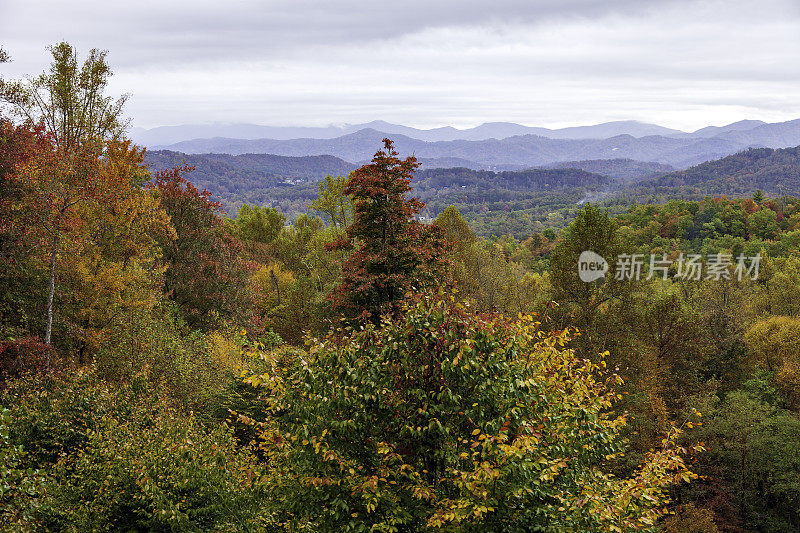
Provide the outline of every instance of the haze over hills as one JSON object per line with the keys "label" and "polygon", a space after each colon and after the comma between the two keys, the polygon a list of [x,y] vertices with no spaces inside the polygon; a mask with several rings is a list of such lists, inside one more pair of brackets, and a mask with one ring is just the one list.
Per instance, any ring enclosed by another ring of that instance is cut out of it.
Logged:
{"label": "haze over hills", "polygon": [[[383,126],[382,130],[367,128],[330,138],[305,137],[288,139],[272,138],[247,139],[220,137],[183,141],[170,145],[165,149],[186,153],[224,153],[228,154],[263,153],[295,157],[315,155],[332,155],[353,164],[359,164],[369,160],[381,144],[383,138],[390,135],[401,155],[414,155],[425,161],[428,168],[451,166],[493,170],[517,170],[562,162],[602,159],[628,159],[669,165],[679,169],[726,156],[751,147],[783,148],[800,144],[800,119],[788,122],[769,124],[758,121],[743,121],[721,127],[708,127],[689,134],[656,126],[632,122],[618,122],[580,128],[567,128],[563,130],[548,130],[550,136],[529,133],[503,137],[527,127],[506,123],[487,124],[468,131],[442,127],[436,130],[420,130],[383,123],[373,125]],[[468,136],[484,137],[493,132],[500,138],[437,140],[419,139],[398,131],[414,134],[425,131],[428,136],[452,136],[453,131]],[[643,135],[649,131],[663,131],[657,135]],[[627,130],[633,133],[617,134]]]}
{"label": "haze over hills", "polygon": [[249,124],[229,124],[223,123],[192,125],[163,126],[150,129],[133,128],[131,135],[134,141],[148,147],[162,147],[183,141],[221,137],[246,140],[263,139],[288,140],[297,138],[330,139],[365,129],[373,129],[389,134],[400,134],[412,138],[431,142],[440,141],[502,139],[514,136],[531,134],[554,139],[608,138],[619,135],[630,135],[637,138],[653,135],[700,138],[713,136],[727,131],[750,129],[766,123],[761,121],[745,120],[722,127],[710,126],[690,133],[632,120],[608,122],[594,125],[554,129],[526,126],[509,122],[497,122],[485,123],[473,128],[459,129],[452,127],[421,129],[377,120],[361,124],[330,125],[325,127],[284,127]]}

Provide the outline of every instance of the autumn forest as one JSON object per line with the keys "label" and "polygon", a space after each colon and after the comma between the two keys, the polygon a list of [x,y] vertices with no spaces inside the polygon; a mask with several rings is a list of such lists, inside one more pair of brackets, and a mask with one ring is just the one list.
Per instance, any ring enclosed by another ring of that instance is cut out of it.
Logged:
{"label": "autumn forest", "polygon": [[[151,154],[130,140],[125,98],[108,94],[112,71],[104,51],[80,51],[64,41],[49,48],[52,66],[41,74],[20,80],[0,77],[0,529],[4,531],[535,532],[797,532],[800,519],[800,198],[781,193],[797,181],[798,150],[749,151],[678,172],[660,172],[611,197],[608,178],[577,168],[509,172],[421,169],[417,158],[401,156],[390,137],[375,145],[371,161],[292,189],[250,177],[214,195],[214,164],[246,164],[209,154],[198,168],[167,153]],[[586,250],[607,261],[608,272],[588,281],[581,276]],[[705,262],[695,276],[686,264]],[[0,49],[0,64],[14,59]]]}

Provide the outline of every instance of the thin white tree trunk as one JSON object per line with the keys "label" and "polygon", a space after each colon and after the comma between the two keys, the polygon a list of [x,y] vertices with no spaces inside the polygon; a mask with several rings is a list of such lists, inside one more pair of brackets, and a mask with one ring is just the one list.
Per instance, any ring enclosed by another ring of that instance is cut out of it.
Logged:
{"label": "thin white tree trunk", "polygon": [[51,344],[53,316],[54,293],[55,285],[55,270],[58,247],[58,235],[57,233],[53,235],[53,246],[50,263],[48,300],[47,303],[47,320],[44,342],[47,346]]}

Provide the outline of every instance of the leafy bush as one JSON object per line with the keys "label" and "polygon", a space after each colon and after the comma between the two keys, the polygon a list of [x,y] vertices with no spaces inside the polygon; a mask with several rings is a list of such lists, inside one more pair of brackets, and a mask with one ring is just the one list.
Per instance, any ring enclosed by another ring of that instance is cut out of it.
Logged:
{"label": "leafy bush", "polygon": [[23,463],[26,468],[44,469],[54,464],[63,456],[75,453],[88,443],[90,433],[99,429],[100,421],[107,418],[129,418],[136,396],[131,386],[112,387],[98,379],[94,373],[88,370],[77,370],[73,372],[41,376],[28,376],[12,382],[0,398],[0,404],[11,409],[10,440],[15,445],[21,445],[26,452]]}
{"label": "leafy bush", "polygon": [[258,513],[259,476],[256,463],[246,452],[238,448],[230,430],[222,425],[206,430],[195,418],[182,416],[162,403],[139,405],[128,420],[106,419],[98,430],[91,433],[86,446],[73,457],[62,459],[54,470],[49,496],[50,511],[44,519],[48,529],[75,531],[137,530],[142,531],[223,531],[246,530],[255,523]]}
{"label": "leafy bush", "polygon": [[[260,475],[256,464],[248,452],[238,447],[232,432],[225,424],[205,427],[198,418],[175,409],[144,376],[137,376],[128,382],[112,385],[100,379],[91,370],[79,370],[73,374],[38,378],[32,377],[12,383],[1,401],[11,409],[3,412],[3,422],[0,426],[0,455],[3,459],[2,486],[9,484],[14,491],[5,499],[7,490],[0,493],[0,500],[29,528],[51,531],[166,530],[193,531],[246,529],[258,519]],[[27,501],[19,495],[28,492]]]}
{"label": "leafy bush", "polygon": [[12,420],[11,413],[8,409],[0,408],[0,523],[20,526],[31,520],[40,493],[43,480],[42,474],[37,470],[23,467],[25,453],[22,446],[10,444],[10,427]]}
{"label": "leafy bush", "polygon": [[134,376],[146,376],[152,385],[159,387],[175,402],[203,417],[210,418],[226,417],[231,395],[243,387],[239,378],[244,364],[250,360],[245,356],[247,339],[243,331],[229,329],[205,334],[188,329],[176,310],[169,306],[150,312],[134,312],[126,317],[121,317],[108,333],[94,362],[101,378],[111,381],[128,381]]}
{"label": "leafy bush", "polygon": [[0,386],[7,380],[13,379],[27,373],[45,373],[53,371],[63,366],[63,361],[51,347],[41,343],[39,339],[27,337],[23,339],[0,341]]}

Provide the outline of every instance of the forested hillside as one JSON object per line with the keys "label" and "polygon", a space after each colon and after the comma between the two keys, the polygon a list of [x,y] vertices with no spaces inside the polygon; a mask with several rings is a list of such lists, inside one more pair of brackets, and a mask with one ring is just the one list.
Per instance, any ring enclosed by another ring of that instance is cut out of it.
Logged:
{"label": "forested hillside", "polygon": [[594,173],[603,175],[620,180],[624,182],[630,182],[639,179],[673,171],[674,169],[669,165],[659,163],[639,161],[628,159],[601,159],[599,160],[573,161],[564,161],[548,165],[546,168],[560,168],[564,169],[568,168],[579,169]]}
{"label": "forested hillside", "polygon": [[[738,196],[751,194],[756,190],[761,190],[771,195],[800,195],[800,147],[782,149],[761,148],[748,150],[717,160],[707,162],[685,170],[669,173],[659,177],[644,181],[639,184],[642,191],[658,193],[667,188],[685,190],[688,194]],[[681,190],[670,191],[680,195]]]}
{"label": "forested hillside", "polygon": [[[190,161],[170,153],[147,154],[126,138],[125,99],[106,95],[110,72],[103,52],[92,50],[83,62],[66,42],[53,46],[51,70],[24,80],[0,80],[0,451],[0,526],[11,531],[518,532],[528,531],[787,532],[800,529],[800,199],[782,192],[731,199],[720,195],[637,205],[602,195],[614,193],[615,179],[578,169],[541,169],[513,172],[420,168],[415,157],[404,157],[388,137],[374,144],[368,162],[313,182],[330,159],[204,155]],[[662,179],[665,187],[734,181],[745,187],[793,181],[793,150],[750,152]],[[613,201],[613,212],[599,207],[591,198]],[[206,178],[221,194],[198,187]],[[223,187],[211,178],[217,171],[227,177]],[[310,183],[283,185],[290,177]]]}
{"label": "forested hillside", "polygon": [[[262,154],[249,154],[234,156],[219,154],[190,155],[163,151],[147,152],[146,159],[152,171],[164,170],[179,164],[191,165],[193,169],[185,175],[196,187],[209,190],[222,204],[228,214],[233,215],[244,204],[266,205],[278,208],[291,220],[302,214],[312,214],[309,204],[318,196],[318,184],[327,175],[346,175],[351,169],[347,163],[329,156],[287,157]],[[426,202],[425,215],[435,216],[450,205],[456,205],[470,218],[493,212],[512,213],[526,211],[526,220],[530,221],[531,214],[546,217],[547,213],[573,205],[589,194],[609,188],[613,181],[607,177],[577,169],[540,169],[512,172],[498,172],[461,168],[424,168],[416,172],[413,181],[418,197]],[[486,232],[498,234],[516,233],[517,229],[501,222],[499,226],[487,226]]]}

